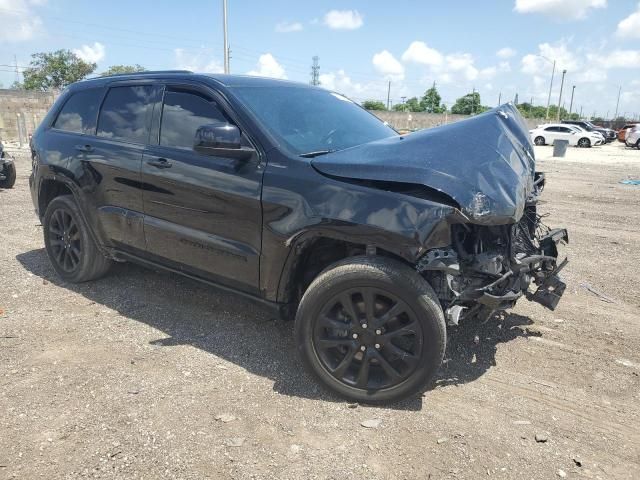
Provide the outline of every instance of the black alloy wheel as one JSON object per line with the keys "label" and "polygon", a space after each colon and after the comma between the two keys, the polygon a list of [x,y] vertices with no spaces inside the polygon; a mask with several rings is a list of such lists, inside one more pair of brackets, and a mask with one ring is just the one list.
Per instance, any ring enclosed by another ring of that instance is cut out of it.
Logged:
{"label": "black alloy wheel", "polygon": [[371,287],[358,287],[337,295],[328,302],[318,316],[313,333],[313,343],[317,354],[324,367],[340,382],[362,389],[381,389],[396,386],[408,378],[416,370],[423,346],[423,332],[414,312],[405,302],[392,293]]}
{"label": "black alloy wheel", "polygon": [[372,256],[360,256],[342,260],[323,271],[309,286],[301,299],[296,317],[295,334],[299,355],[306,369],[324,386],[348,399],[364,403],[388,403],[406,398],[424,389],[433,377],[442,361],[446,345],[446,329],[443,311],[435,293],[427,281],[408,265],[391,258]]}
{"label": "black alloy wheel", "polygon": [[546,144],[544,137],[540,136],[539,136],[534,139],[534,141],[535,145],[540,146],[542,146]]}
{"label": "black alloy wheel", "polygon": [[111,260],[105,257],[100,251],[94,240],[74,199],[70,194],[54,198],[47,206],[43,221],[44,242],[48,256],[55,270],[63,280],[76,283],[97,279],[105,274],[111,266]]}
{"label": "black alloy wheel", "polygon": [[78,266],[81,260],[82,250],[79,228],[71,214],[63,209],[59,209],[54,211],[48,225],[47,235],[49,236],[49,242],[53,255],[53,259],[61,269],[70,273],[74,271]]}

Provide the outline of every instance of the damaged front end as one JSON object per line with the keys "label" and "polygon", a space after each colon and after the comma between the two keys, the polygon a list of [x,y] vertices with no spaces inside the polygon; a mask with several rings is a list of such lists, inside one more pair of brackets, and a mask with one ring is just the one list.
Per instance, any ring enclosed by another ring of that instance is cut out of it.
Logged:
{"label": "damaged front end", "polygon": [[[537,204],[545,183],[544,173],[536,172],[535,158],[526,123],[514,105],[506,104],[492,110],[462,121],[402,136],[380,140],[312,159],[312,164],[317,171],[331,177],[363,182],[368,186],[431,200],[432,204],[425,204],[425,216],[438,219],[450,235],[446,243],[442,243],[443,235],[432,236],[433,221],[426,229],[416,223],[414,237],[421,241],[421,252],[415,267],[435,289],[450,323],[457,323],[462,317],[473,316],[487,318],[495,311],[511,308],[522,295],[553,310],[566,287],[557,275],[567,262],[558,258],[558,245],[568,241],[566,229],[547,229],[537,211]],[[401,190],[398,185],[415,185],[415,190]],[[450,208],[437,208],[436,204],[445,205]]]}
{"label": "damaged front end", "polygon": [[434,288],[445,312],[448,323],[457,325],[462,318],[473,317],[486,320],[496,311],[512,308],[517,300],[523,296],[552,310],[556,307],[566,287],[558,275],[567,263],[567,259],[559,259],[558,246],[568,242],[567,229],[550,229],[543,224],[536,210],[537,199],[544,185],[544,174],[536,173],[535,187],[528,200],[521,219],[516,223],[490,226],[465,223],[452,225],[452,245],[448,248],[429,249],[419,260],[417,268]]}

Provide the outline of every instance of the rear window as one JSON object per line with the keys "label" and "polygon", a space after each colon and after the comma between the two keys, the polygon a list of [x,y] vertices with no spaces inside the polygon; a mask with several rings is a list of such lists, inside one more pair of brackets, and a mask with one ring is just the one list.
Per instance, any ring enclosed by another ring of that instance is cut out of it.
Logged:
{"label": "rear window", "polygon": [[97,113],[102,96],[102,89],[96,88],[79,91],[71,95],[69,99],[65,102],[54,123],[53,128],[69,132],[84,134],[95,134]]}
{"label": "rear window", "polygon": [[149,85],[143,86],[128,86],[111,88],[106,97],[99,115],[97,136],[138,143],[146,143],[149,135],[149,124],[153,91],[153,87]]}

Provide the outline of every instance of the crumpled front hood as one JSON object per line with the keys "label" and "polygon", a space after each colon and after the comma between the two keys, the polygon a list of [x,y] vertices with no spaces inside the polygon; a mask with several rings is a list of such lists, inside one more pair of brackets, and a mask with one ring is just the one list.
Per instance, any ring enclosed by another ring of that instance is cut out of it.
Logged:
{"label": "crumpled front hood", "polygon": [[380,181],[391,181],[423,185],[437,190],[454,199],[460,206],[462,211],[473,223],[491,225],[517,222],[522,216],[526,201],[533,189],[535,162],[533,148],[529,139],[528,128],[516,108],[511,104],[506,104],[469,119],[399,137],[392,137],[314,158],[311,164],[321,173],[339,178]]}

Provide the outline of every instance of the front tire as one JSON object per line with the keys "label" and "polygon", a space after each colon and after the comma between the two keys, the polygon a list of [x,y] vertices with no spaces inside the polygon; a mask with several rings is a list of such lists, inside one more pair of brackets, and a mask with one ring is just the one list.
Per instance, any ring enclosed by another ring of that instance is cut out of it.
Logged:
{"label": "front tire", "polygon": [[584,137],[584,138],[579,139],[578,143],[578,147],[583,148],[590,148],[591,146],[591,142],[588,138]]}
{"label": "front tire", "polygon": [[534,139],[534,141],[535,145],[540,146],[544,146],[546,143],[545,138],[541,136],[539,136]]}
{"label": "front tire", "polygon": [[74,199],[71,195],[59,196],[51,201],[45,212],[43,224],[45,248],[54,269],[63,280],[74,283],[84,282],[97,279],[105,275],[113,263],[100,252],[88,228]]}
{"label": "front tire", "polygon": [[12,162],[4,164],[3,174],[5,178],[4,180],[0,180],[0,188],[10,189],[14,186],[16,179],[16,171],[15,164]]}
{"label": "front tire", "polygon": [[416,271],[398,261],[381,257],[355,257],[338,262],[318,276],[307,289],[299,305],[295,325],[295,335],[300,356],[306,369],[327,388],[348,399],[364,403],[386,403],[401,400],[422,390],[431,380],[442,362],[446,344],[446,328],[443,312],[432,288]]}

